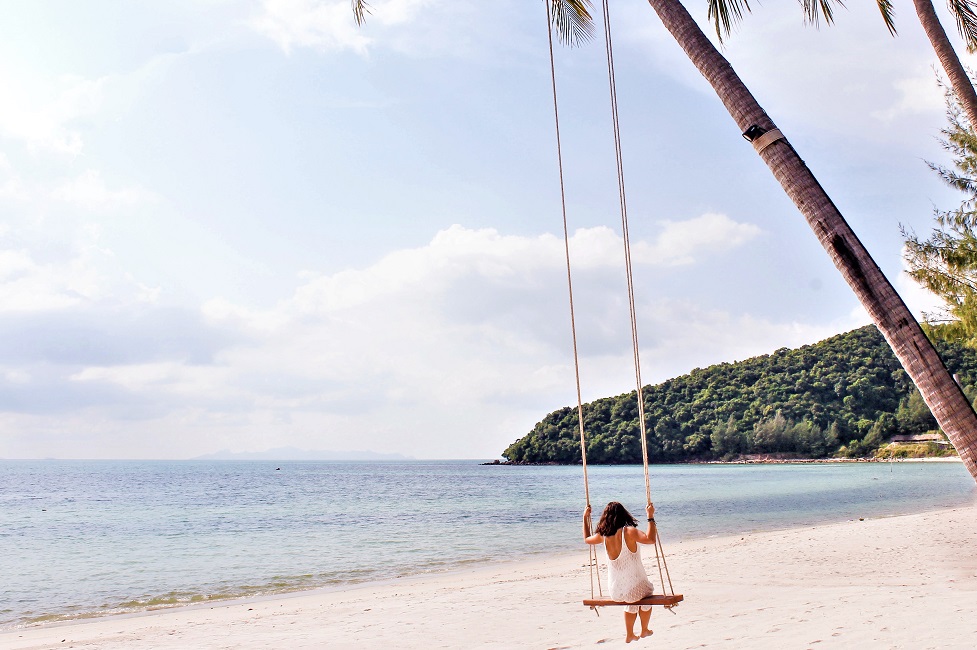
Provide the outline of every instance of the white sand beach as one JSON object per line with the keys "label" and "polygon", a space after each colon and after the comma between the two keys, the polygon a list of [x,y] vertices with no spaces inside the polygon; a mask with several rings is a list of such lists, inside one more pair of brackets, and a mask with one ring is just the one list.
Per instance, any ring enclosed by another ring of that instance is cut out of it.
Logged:
{"label": "white sand beach", "polygon": [[[654,636],[626,647],[709,648],[977,648],[977,509],[976,505],[919,514],[672,544],[666,548],[674,584],[687,598],[672,614],[656,608],[653,619]],[[622,613],[606,608],[599,617],[579,603],[590,592],[585,549],[578,554],[525,562],[510,562],[442,575],[400,579],[384,584],[327,592],[308,592],[287,597],[187,607],[23,629],[0,634],[0,649],[88,648],[104,650],[218,648],[555,648],[624,647]]]}

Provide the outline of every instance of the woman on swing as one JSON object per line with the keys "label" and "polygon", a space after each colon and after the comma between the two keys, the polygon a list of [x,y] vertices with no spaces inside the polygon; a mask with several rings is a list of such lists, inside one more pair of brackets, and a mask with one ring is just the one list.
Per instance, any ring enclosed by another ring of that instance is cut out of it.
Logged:
{"label": "woman on swing", "polygon": [[[608,576],[611,599],[622,602],[636,602],[653,594],[653,587],[648,578],[641,560],[639,544],[656,544],[657,534],[653,504],[649,503],[647,507],[647,531],[637,529],[637,522],[620,502],[610,502],[605,508],[593,534],[590,529],[591,507],[587,506],[583,514],[583,534],[585,543],[592,545],[604,544],[608,560]],[[628,605],[624,613],[627,643],[654,634],[649,627],[651,606],[640,606]],[[636,635],[633,630],[635,621],[640,616],[641,625],[640,635]]]}

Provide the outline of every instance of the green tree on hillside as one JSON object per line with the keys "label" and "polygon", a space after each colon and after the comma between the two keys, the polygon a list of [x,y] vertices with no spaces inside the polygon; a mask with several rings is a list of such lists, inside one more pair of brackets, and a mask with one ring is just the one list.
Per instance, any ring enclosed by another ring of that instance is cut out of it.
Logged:
{"label": "green tree on hillside", "polygon": [[902,399],[895,415],[898,433],[905,435],[918,435],[937,428],[937,423],[923,401],[917,390],[913,389],[909,394]]}
{"label": "green tree on hillside", "polygon": [[[730,459],[742,454],[773,454],[816,458],[835,454],[864,456],[895,433],[916,434],[936,428],[936,422],[876,328],[869,326],[794,350],[785,349],[734,364],[722,363],[644,388],[649,457],[652,462],[673,462],[697,459]],[[588,461],[596,463],[641,463],[641,456],[635,392],[584,404]],[[580,458],[576,411],[568,407],[552,412],[502,454],[513,462],[578,463]],[[950,370],[969,387],[977,380],[977,351],[953,342],[938,340],[937,345]]]}
{"label": "green tree on hillside", "polygon": [[717,423],[710,434],[711,450],[716,458],[729,459],[748,450],[748,440],[746,435],[740,428],[735,416],[731,414],[725,423]]}

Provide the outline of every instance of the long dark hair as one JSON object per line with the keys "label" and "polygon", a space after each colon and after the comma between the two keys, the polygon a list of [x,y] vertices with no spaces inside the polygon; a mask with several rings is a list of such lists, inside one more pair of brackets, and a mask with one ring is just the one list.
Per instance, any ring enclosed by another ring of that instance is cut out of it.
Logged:
{"label": "long dark hair", "polygon": [[605,537],[609,537],[615,535],[617,531],[625,526],[637,527],[637,523],[635,519],[621,503],[613,501],[606,506],[596,527],[595,532]]}

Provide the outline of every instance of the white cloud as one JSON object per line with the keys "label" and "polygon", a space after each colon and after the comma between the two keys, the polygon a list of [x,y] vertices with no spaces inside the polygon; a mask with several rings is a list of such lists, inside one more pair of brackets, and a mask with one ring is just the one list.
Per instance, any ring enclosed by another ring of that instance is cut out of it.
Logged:
{"label": "white cloud", "polygon": [[225,395],[229,387],[228,369],[215,366],[190,365],[174,361],[138,364],[108,367],[92,367],[86,368],[70,376],[70,380],[78,382],[92,381],[110,382],[133,392],[150,391],[160,391],[192,398],[203,396],[211,399]]}
{"label": "white cloud", "polygon": [[3,371],[4,380],[12,384],[27,384],[31,378],[28,372],[21,369],[11,369]]}
{"label": "white cloud", "polygon": [[83,153],[82,129],[78,120],[95,116],[102,110],[108,76],[92,80],[73,75],[49,76],[33,74],[30,66],[14,69],[9,62],[0,62],[0,83],[5,89],[0,101],[0,137],[7,139],[8,149],[0,155],[0,199],[3,203],[4,219],[0,234],[0,315],[69,310],[104,299],[153,302],[160,290],[144,287],[120,270],[102,240],[102,229],[97,218],[111,212],[157,200],[153,193],[138,187],[109,188],[95,166],[79,173],[74,165]]}
{"label": "white cloud", "polygon": [[33,264],[28,254],[24,251],[5,250],[0,252],[0,280],[10,278],[18,275],[32,268]]}
{"label": "white cloud", "polygon": [[[488,282],[525,287],[538,285],[537,272],[562,269],[566,263],[563,239],[546,233],[537,237],[505,236],[492,229],[472,230],[455,225],[438,233],[426,247],[394,252],[367,269],[345,271],[327,276],[312,276],[297,291],[292,301],[293,308],[300,313],[326,312],[350,308],[386,297],[396,297],[412,287],[423,287],[432,292],[444,289],[459,278],[477,276]],[[632,262],[636,265],[672,265],[691,264],[701,256],[735,248],[756,237],[761,231],[756,225],[739,223],[722,214],[709,213],[686,221],[664,221],[660,234],[651,242],[632,242]],[[571,263],[574,269],[623,268],[623,240],[607,227],[577,229],[570,239]]]}
{"label": "white cloud", "polygon": [[[353,52],[364,56],[377,47],[414,57],[427,58],[446,54],[452,57],[477,57],[496,65],[501,58],[520,57],[527,47],[540,48],[539,31],[529,40],[520,30],[519,23],[525,5],[514,0],[494,4],[449,2],[445,0],[376,0],[369,3],[371,9],[363,26],[356,26],[349,0],[263,0],[260,11],[249,21],[250,28],[274,42],[287,54],[304,47],[323,53]],[[337,105],[357,106],[364,103],[362,99],[340,100]],[[506,30],[505,47],[501,47],[497,34]]]}
{"label": "white cloud", "polygon": [[868,324],[870,320],[861,309],[830,322],[808,323],[793,321],[775,322],[746,313],[734,314],[721,310],[707,308],[688,301],[666,301],[663,303],[645,307],[642,314],[646,332],[652,344],[643,359],[643,370],[645,381],[660,381],[686,372],[694,367],[703,367],[724,361],[741,360],[772,352],[782,347],[797,347],[819,341],[839,333]]}
{"label": "white cloud", "polygon": [[145,202],[153,200],[153,194],[140,188],[126,188],[115,190],[108,189],[97,170],[87,170],[78,176],[61,184],[53,190],[51,194],[54,199],[71,204],[89,210],[112,210],[124,207],[130,207]]}
{"label": "white cloud", "polygon": [[[152,291],[142,287],[117,268],[113,254],[102,245],[99,227],[93,224],[84,224],[67,235],[67,239],[59,245],[26,243],[32,236],[19,229],[10,229],[5,233],[0,231],[0,284],[0,316],[12,313],[29,313],[65,310],[104,300],[129,302],[144,301],[152,297]],[[20,240],[22,245],[4,245],[3,239]]]}
{"label": "white cloud", "polygon": [[64,75],[54,78],[31,74],[29,70],[16,70],[0,62],[0,85],[4,90],[0,105],[0,135],[25,142],[31,149],[73,157],[82,153],[83,141],[80,131],[72,127],[71,123],[78,118],[94,114],[101,105],[105,79],[92,80],[73,75]]}
{"label": "white cloud", "polygon": [[663,230],[651,246],[634,248],[638,252],[663,265],[692,264],[699,256],[711,254],[735,248],[758,236],[762,231],[758,226],[746,223],[737,223],[724,214],[707,213],[698,217],[684,221],[665,221]]}
{"label": "white cloud", "polygon": [[11,176],[0,182],[0,199],[5,199],[23,202],[29,200],[30,196],[22,180],[19,176]]}
{"label": "white cloud", "polygon": [[[74,383],[118,387],[135,400],[164,401],[170,410],[184,414],[183,427],[200,431],[201,438],[187,443],[200,454],[228,443],[215,439],[214,417],[234,420],[239,443],[261,430],[255,448],[284,444],[320,448],[367,447],[424,456],[493,455],[521,433],[546,411],[573,398],[562,239],[549,235],[522,237],[454,226],[438,233],[427,246],[393,252],[369,266],[328,275],[305,275],[291,297],[269,310],[251,310],[218,298],[204,304],[202,312],[211,326],[238,332],[237,343],[225,345],[210,362],[200,365],[179,360],[85,367],[71,374]],[[778,323],[699,308],[689,302],[663,300],[639,306],[643,325],[650,331],[645,352],[651,381],[736,355],[748,356],[832,333],[831,328]],[[587,261],[576,268],[574,281],[582,304],[593,305],[578,315],[584,373],[590,397],[628,390],[631,375],[627,315],[621,311],[622,241],[606,228],[580,229],[572,238],[574,254]],[[721,215],[705,215],[688,221],[665,223],[658,241],[633,243],[641,251],[679,250],[672,256],[642,255],[636,262],[654,264],[692,263],[700,254],[742,244],[756,232]]]}
{"label": "white cloud", "polygon": [[925,68],[920,74],[895,80],[892,85],[897,92],[897,96],[891,106],[882,110],[872,111],[871,115],[883,121],[888,122],[901,117],[921,114],[929,116],[939,112],[946,107],[937,80],[937,73],[931,68]]}
{"label": "white cloud", "polygon": [[[322,51],[334,51],[351,50],[364,55],[373,41],[364,29],[355,24],[350,2],[346,0],[264,0],[261,13],[250,22],[255,30],[273,40],[287,53],[298,47],[307,47]],[[380,0],[370,3],[371,11],[368,20],[384,26],[393,26],[407,23],[428,6],[434,4],[434,0]]]}
{"label": "white cloud", "polygon": [[91,273],[79,259],[73,260],[66,264],[37,263],[27,250],[0,250],[0,312],[27,312],[62,309],[78,304],[83,298],[83,294],[77,290],[92,289]]}
{"label": "white cloud", "polygon": [[[29,197],[21,178],[5,154],[0,151],[0,199],[7,199],[21,201],[27,200]],[[5,228],[9,227],[6,223],[0,226],[0,235],[2,235]]]}
{"label": "white cloud", "polygon": [[443,0],[382,0],[369,3],[375,10],[370,17],[386,25],[401,25],[413,21],[416,16],[434,6],[443,3]]}
{"label": "white cloud", "polygon": [[140,283],[136,283],[137,288],[136,290],[135,297],[138,302],[147,303],[158,303],[162,291],[162,287],[150,287]]}
{"label": "white cloud", "polygon": [[313,0],[265,0],[262,4],[263,13],[253,19],[252,24],[255,30],[276,42],[286,53],[297,47],[310,47],[324,51],[352,50],[364,54],[371,41],[355,24],[349,2],[317,2]]}

